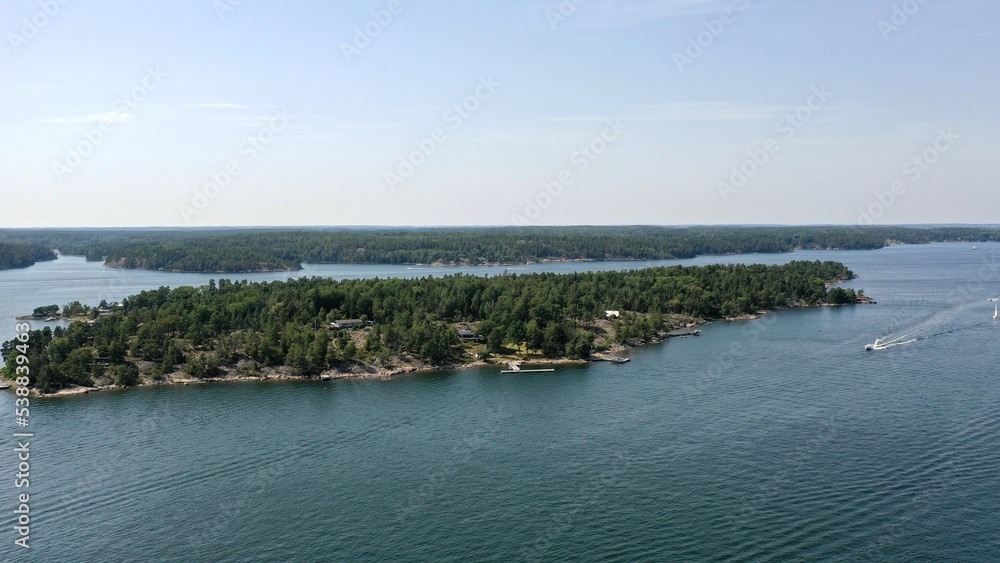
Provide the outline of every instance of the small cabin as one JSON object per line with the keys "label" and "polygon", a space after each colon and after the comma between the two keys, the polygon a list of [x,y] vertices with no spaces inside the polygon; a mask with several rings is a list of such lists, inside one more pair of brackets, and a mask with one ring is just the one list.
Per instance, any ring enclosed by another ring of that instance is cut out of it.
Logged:
{"label": "small cabin", "polygon": [[459,339],[465,341],[473,341],[477,340],[474,330],[467,328],[459,328],[457,331]]}
{"label": "small cabin", "polygon": [[343,319],[341,320],[337,320],[331,323],[331,327],[337,329],[350,329],[365,325],[365,322],[359,319]]}
{"label": "small cabin", "polygon": [[616,310],[606,310],[605,313],[605,317],[609,319],[612,318],[619,318],[620,316],[620,311]]}

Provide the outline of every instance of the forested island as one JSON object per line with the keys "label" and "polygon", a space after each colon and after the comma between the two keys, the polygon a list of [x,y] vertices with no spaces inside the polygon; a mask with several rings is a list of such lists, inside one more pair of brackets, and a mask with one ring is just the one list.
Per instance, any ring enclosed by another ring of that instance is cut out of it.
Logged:
{"label": "forested island", "polygon": [[307,263],[431,264],[438,265],[513,264],[563,260],[657,260],[687,258],[709,254],[782,253],[800,249],[876,249],[890,244],[1000,240],[1000,229],[960,227],[928,228],[828,226],[802,227],[676,227],[631,226],[627,227],[390,228],[314,229],[148,229],[126,230],[92,229],[66,230],[0,230],[0,240],[9,251],[26,253],[19,259],[0,263],[0,267],[22,267],[34,263],[28,259],[51,259],[51,249],[105,263],[109,267],[204,273],[234,273],[299,270]]}
{"label": "forested island", "polygon": [[[787,307],[855,303],[860,293],[835,285],[855,275],[841,262],[798,261],[776,266],[748,265],[675,266],[636,270],[562,274],[503,275],[492,277],[461,275],[407,279],[335,280],[314,278],[265,283],[214,281],[204,287],[159,288],[92,310],[69,304],[62,312],[89,314],[94,318],[61,328],[31,331],[27,351],[33,388],[47,394],[70,387],[112,383],[122,386],[189,379],[271,375],[310,377],[350,374],[389,374],[445,364],[459,366],[489,358],[587,359],[594,351],[639,344],[663,336],[669,329],[711,319]],[[4,376],[11,379],[17,366],[16,339],[3,343]]]}
{"label": "forested island", "polygon": [[34,243],[12,243],[0,242],[0,270],[27,267],[41,261],[55,260],[57,257],[50,247],[42,244]]}

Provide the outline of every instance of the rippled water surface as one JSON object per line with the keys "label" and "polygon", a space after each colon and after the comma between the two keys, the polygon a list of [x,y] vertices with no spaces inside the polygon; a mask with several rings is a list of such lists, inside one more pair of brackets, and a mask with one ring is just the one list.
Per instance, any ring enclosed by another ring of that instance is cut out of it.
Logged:
{"label": "rippled water surface", "polygon": [[[1000,329],[987,298],[1000,294],[1000,269],[987,251],[943,244],[859,252],[801,252],[793,255],[703,258],[688,263],[834,258],[861,275],[852,284],[878,299],[879,305],[784,311],[754,322],[709,324],[700,336],[632,350],[629,364],[561,368],[554,374],[500,375],[496,368],[408,376],[386,381],[231,384],[136,390],[33,402],[31,455],[32,547],[27,557],[12,547],[14,533],[5,525],[0,559],[44,561],[204,561],[573,560],[577,561],[692,560],[1000,561]],[[72,258],[0,275],[4,298],[0,317],[11,317],[42,304],[119,298],[144,288],[206,282],[211,276],[111,271]],[[403,267],[311,266],[301,274],[343,277],[429,274]],[[6,521],[12,522],[14,460],[11,450],[0,458]],[[876,337],[903,337],[916,342],[875,352],[862,351]],[[13,431],[13,395],[0,394],[5,427]],[[535,266],[556,271],[599,267],[591,263]]]}

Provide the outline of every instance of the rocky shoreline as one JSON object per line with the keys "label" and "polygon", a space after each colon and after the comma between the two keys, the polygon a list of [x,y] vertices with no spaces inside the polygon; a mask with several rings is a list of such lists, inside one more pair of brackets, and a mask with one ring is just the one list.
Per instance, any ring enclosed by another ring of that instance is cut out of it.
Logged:
{"label": "rocky shoreline", "polygon": [[[456,371],[479,367],[505,367],[507,362],[495,363],[479,361],[464,364],[450,364],[435,366],[425,365],[407,365],[388,369],[358,362],[362,369],[350,371],[328,370],[316,376],[304,376],[285,373],[280,369],[266,368],[258,375],[226,375],[199,379],[182,372],[175,372],[157,380],[144,381],[132,387],[123,387],[109,383],[95,385],[90,387],[76,385],[51,393],[41,393],[31,389],[30,396],[47,398],[75,396],[105,391],[122,391],[132,388],[209,384],[275,381],[326,381],[356,379],[377,379],[386,380],[403,374],[429,373],[443,371]],[[583,365],[593,361],[585,359],[577,360],[566,358],[539,358],[519,362],[535,365]]]}

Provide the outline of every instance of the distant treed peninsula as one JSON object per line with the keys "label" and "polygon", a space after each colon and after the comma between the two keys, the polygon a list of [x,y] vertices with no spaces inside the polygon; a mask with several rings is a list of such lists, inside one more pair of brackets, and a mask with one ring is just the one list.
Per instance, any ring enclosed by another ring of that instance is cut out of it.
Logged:
{"label": "distant treed peninsula", "polygon": [[[635,270],[563,274],[504,275],[489,277],[458,275],[417,279],[374,279],[335,281],[321,277],[266,283],[215,281],[201,288],[183,287],[149,291],[88,311],[77,303],[65,306],[65,315],[92,313],[88,322],[76,321],[67,328],[34,330],[26,337],[32,387],[44,393],[75,386],[169,382],[216,377],[385,375],[448,363],[459,366],[499,354],[498,361],[541,358],[586,359],[593,351],[637,344],[664,336],[669,330],[719,316],[734,316],[774,308],[858,302],[859,292],[830,285],[855,276],[843,263],[794,261],[780,266],[746,265],[676,266]],[[11,379],[17,372],[17,338],[3,344],[4,376]]]}
{"label": "distant treed peninsula", "polygon": [[[802,249],[874,249],[896,243],[918,244],[935,242],[1000,240],[1000,229],[966,227],[918,228],[864,226],[766,227],[669,227],[635,226],[627,227],[414,228],[268,229],[154,230],[2,230],[0,236],[5,247],[28,252],[45,260],[43,249],[51,248],[116,267],[169,271],[232,273],[297,270],[307,263],[434,264],[515,264],[560,260],[651,260],[685,258],[708,254],[779,253]],[[23,259],[0,263],[3,268],[31,265]]]}
{"label": "distant treed peninsula", "polygon": [[55,253],[47,246],[35,243],[12,243],[0,242],[0,270],[8,269],[29,267],[37,262],[57,259]]}

